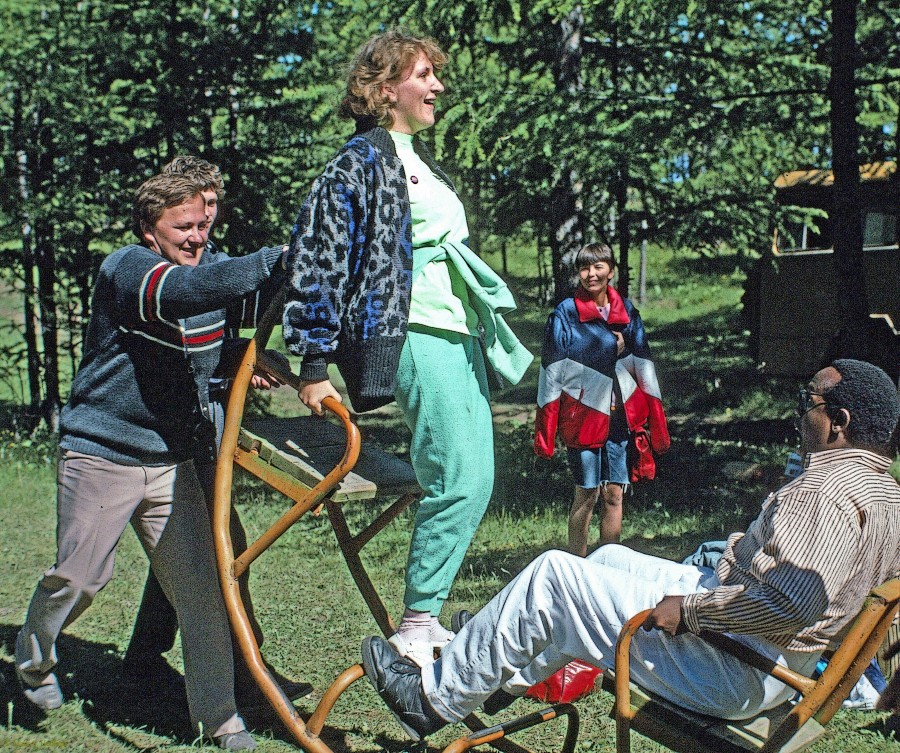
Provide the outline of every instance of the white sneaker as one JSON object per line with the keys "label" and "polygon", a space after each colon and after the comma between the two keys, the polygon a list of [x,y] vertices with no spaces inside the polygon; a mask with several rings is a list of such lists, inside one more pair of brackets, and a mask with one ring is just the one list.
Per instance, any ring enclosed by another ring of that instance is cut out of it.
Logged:
{"label": "white sneaker", "polygon": [[395,633],[387,640],[401,656],[408,658],[416,664],[421,667],[427,666],[435,661],[434,652],[434,646],[431,640],[417,641],[410,641],[406,639],[398,633]]}

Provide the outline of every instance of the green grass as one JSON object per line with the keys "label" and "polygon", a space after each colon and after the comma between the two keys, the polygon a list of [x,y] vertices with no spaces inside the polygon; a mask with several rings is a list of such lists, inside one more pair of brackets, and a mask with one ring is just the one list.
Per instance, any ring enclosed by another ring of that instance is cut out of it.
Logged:
{"label": "green grass", "polygon": [[[659,459],[659,478],[636,486],[626,505],[624,542],[643,551],[681,559],[702,542],[742,528],[754,516],[766,492],[777,485],[786,452],[793,446],[790,415],[796,383],[762,376],[750,361],[738,311],[739,275],[697,271],[694,258],[661,253],[651,265],[651,295],[641,310],[655,350],[674,440],[671,452]],[[67,629],[59,644],[61,680],[68,703],[45,717],[31,710],[17,690],[12,661],[13,644],[37,578],[53,561],[55,519],[54,442],[17,439],[0,435],[0,525],[5,534],[0,539],[0,697],[7,712],[0,729],[0,751],[169,752],[199,747],[188,726],[184,697],[126,690],[117,680],[146,572],[146,561],[133,533],[126,533],[118,552],[115,578],[80,619]],[[254,566],[251,578],[257,612],[266,632],[265,654],[285,674],[313,682],[317,694],[298,705],[307,714],[340,671],[358,660],[359,640],[378,631],[353,583],[324,516],[301,520]],[[556,457],[545,475],[537,475],[531,465],[531,426],[537,371],[534,365],[523,382],[496,395],[498,481],[491,507],[468,553],[445,610],[477,609],[540,551],[565,544],[567,507],[572,490],[563,458]],[[408,750],[397,725],[366,683],[361,681],[343,696],[328,721],[325,739],[336,751],[366,752]],[[900,744],[887,733],[885,714],[841,711],[831,723],[827,737],[811,749],[817,753],[900,753]],[[393,615],[401,610],[402,578],[412,519],[407,513],[374,540],[363,556]],[[578,753],[614,751],[610,695],[599,692],[578,703],[583,721]],[[250,535],[264,530],[285,507],[278,495],[240,478],[234,492]],[[534,305],[535,284],[523,276],[511,280],[523,308],[511,318],[517,331],[537,354],[547,309]],[[395,409],[386,408],[360,418],[364,434],[403,455],[409,435]],[[563,725],[549,724],[518,737],[537,752],[559,750]],[[261,753],[297,750],[285,730],[257,728]],[[275,413],[296,412],[297,399],[285,388],[259,401]],[[352,524],[363,525],[376,513],[368,505],[347,506]],[[440,749],[463,730],[455,726],[429,740],[431,748]],[[635,734],[632,748],[638,753],[664,750]],[[501,719],[538,707],[527,701],[518,701]],[[180,668],[180,651],[174,649],[169,660]]]}

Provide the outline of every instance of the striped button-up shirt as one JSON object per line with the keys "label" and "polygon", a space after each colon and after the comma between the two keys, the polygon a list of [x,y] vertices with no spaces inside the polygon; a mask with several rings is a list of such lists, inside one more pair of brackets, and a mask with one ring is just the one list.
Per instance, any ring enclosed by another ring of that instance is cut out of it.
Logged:
{"label": "striped button-up shirt", "polygon": [[744,534],[733,534],[715,570],[720,584],[711,590],[686,596],[681,607],[685,626],[693,633],[704,629],[762,637],[791,651],[821,651],[840,638],[872,588],[900,574],[900,485],[887,473],[891,460],[875,453],[851,448],[814,453],[807,456],[805,472],[766,499],[760,514]]}

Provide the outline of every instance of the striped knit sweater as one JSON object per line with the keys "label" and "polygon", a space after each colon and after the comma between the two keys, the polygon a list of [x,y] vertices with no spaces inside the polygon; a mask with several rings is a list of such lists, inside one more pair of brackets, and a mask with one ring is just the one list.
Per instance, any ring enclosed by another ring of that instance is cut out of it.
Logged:
{"label": "striped knit sweater", "polygon": [[60,448],[96,456],[126,465],[167,465],[194,459],[207,462],[215,458],[215,434],[209,418],[209,380],[219,362],[229,308],[240,312],[242,299],[258,290],[280,267],[281,248],[269,248],[232,260],[222,253],[204,253],[197,267],[173,265],[149,249],[133,245],[121,248],[106,258],[101,266],[92,299],[92,310],[82,360],[60,420]]}
{"label": "striped knit sweater", "polygon": [[792,651],[821,651],[840,639],[872,588],[900,574],[900,485],[887,473],[891,460],[880,455],[859,449],[838,449],[809,454],[806,471],[765,500],[761,513],[744,534],[733,534],[715,570],[721,585],[707,592],[687,595],[681,607],[686,628],[695,633],[703,629],[759,636]]}

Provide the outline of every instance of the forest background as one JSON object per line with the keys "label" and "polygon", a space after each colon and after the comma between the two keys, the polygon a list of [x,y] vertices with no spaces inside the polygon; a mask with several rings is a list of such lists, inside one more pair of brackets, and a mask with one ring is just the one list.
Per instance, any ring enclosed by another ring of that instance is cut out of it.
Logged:
{"label": "forest background", "polygon": [[[54,429],[81,351],[95,273],[109,251],[132,241],[128,215],[134,189],[176,154],[196,153],[222,166],[228,193],[213,237],[232,256],[285,240],[309,185],[353,128],[336,117],[344,63],[370,34],[398,23],[435,37],[450,54],[435,128],[425,134],[463,195],[475,248],[511,282],[521,307],[511,319],[518,335],[536,352],[549,305],[568,288],[564,257],[586,240],[606,237],[621,258],[618,288],[640,301],[657,360],[674,441],[655,481],[637,485],[627,504],[623,539],[630,547],[673,558],[746,526],[778,479],[797,438],[791,429],[796,380],[768,376],[753,363],[739,310],[743,278],[792,210],[776,206],[772,182],[787,169],[840,167],[833,146],[835,125],[848,128],[860,163],[897,159],[900,91],[900,4],[886,0],[681,1],[343,0],[286,3],[281,0],[0,0],[0,489],[0,706],[7,709],[0,750],[115,751],[193,749],[182,690],[123,687],[117,679],[146,573],[146,560],[133,535],[122,538],[114,581],[61,639],[66,705],[48,719],[33,712],[17,690],[11,652],[34,582],[53,557],[55,516]],[[300,521],[253,572],[255,601],[267,634],[266,655],[284,672],[315,684],[309,710],[340,669],[358,659],[359,638],[375,630],[322,517]],[[571,481],[559,452],[547,476],[537,478],[530,466],[536,364],[521,384],[496,395],[498,478],[490,509],[467,556],[447,609],[477,609],[539,551],[564,545]],[[362,753],[405,750],[399,730],[373,692],[362,684],[348,692],[327,730],[335,749]],[[875,712],[845,711],[813,751],[898,751],[897,720]],[[399,609],[410,516],[374,541],[367,560],[392,610]],[[583,725],[578,753],[613,750],[608,694],[595,694],[579,704]],[[258,535],[283,510],[284,498],[239,478],[235,491],[246,526]],[[395,409],[386,408],[359,419],[366,436],[403,455],[409,435]],[[853,56],[855,102],[837,101],[833,76],[836,58]],[[296,751],[285,731],[259,726],[262,751]],[[267,409],[281,415],[297,411],[296,394],[286,388],[269,397]],[[559,730],[538,730],[524,739],[537,750],[559,749]],[[835,12],[851,25],[857,45],[835,41]],[[348,513],[364,525],[375,512],[359,504]],[[640,739],[636,751],[662,750]],[[179,668],[178,648],[168,658]]]}
{"label": "forest background", "polygon": [[[232,255],[284,241],[312,179],[353,128],[336,117],[343,65],[369,34],[397,24],[434,36],[450,53],[436,128],[429,134],[438,157],[462,191],[476,251],[497,254],[504,271],[518,257],[534,259],[541,306],[566,292],[564,257],[587,240],[608,238],[620,256],[619,290],[634,293],[636,250],[646,239],[659,248],[698,253],[711,264],[733,253],[739,273],[766,247],[783,210],[774,208],[772,182],[785,169],[832,167],[832,64],[842,54],[853,54],[857,117],[843,115],[864,163],[897,156],[900,89],[900,5],[882,0],[793,1],[625,0],[584,1],[436,0],[289,2],[282,0],[105,1],[0,0],[0,278],[18,302],[1,331],[0,386],[5,398],[25,406],[24,424],[43,423],[53,430],[78,358],[89,312],[89,295],[100,262],[112,249],[132,241],[128,213],[134,189],[178,153],[196,153],[222,166],[228,192],[215,240]],[[835,41],[833,18],[854,16],[856,48]]]}

